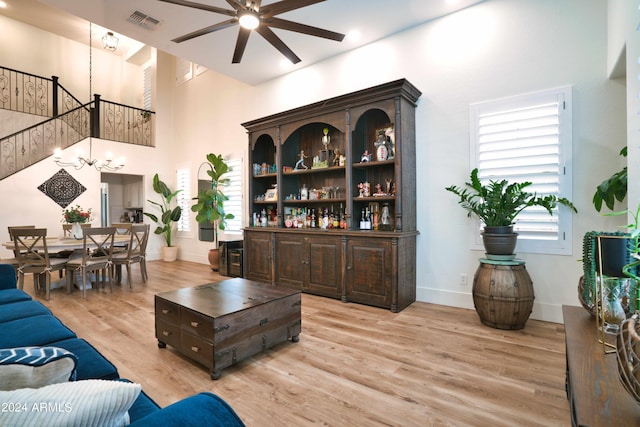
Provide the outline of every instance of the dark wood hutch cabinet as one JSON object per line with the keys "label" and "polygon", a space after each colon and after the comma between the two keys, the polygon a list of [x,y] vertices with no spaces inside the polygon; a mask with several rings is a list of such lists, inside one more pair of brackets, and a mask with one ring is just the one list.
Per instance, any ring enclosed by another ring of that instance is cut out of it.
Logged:
{"label": "dark wood hutch cabinet", "polygon": [[[247,279],[294,287],[309,293],[400,311],[416,300],[416,187],[415,108],[421,93],[405,79],[395,81],[245,123],[249,136],[249,210],[251,226],[244,229],[244,274]],[[305,167],[295,167],[302,153]],[[381,141],[386,141],[385,150],[377,151]],[[363,212],[371,225],[363,224]],[[335,219],[322,223],[322,217]]]}

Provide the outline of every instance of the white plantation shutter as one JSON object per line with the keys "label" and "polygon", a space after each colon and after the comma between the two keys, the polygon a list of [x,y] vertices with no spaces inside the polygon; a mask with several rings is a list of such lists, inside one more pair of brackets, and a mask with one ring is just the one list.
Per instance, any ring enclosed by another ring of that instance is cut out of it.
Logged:
{"label": "white plantation shutter", "polygon": [[[481,181],[508,179],[509,183],[530,181],[534,183],[526,189],[542,196],[551,194],[571,200],[571,184],[570,159],[572,138],[571,117],[571,87],[557,89],[517,96],[499,100],[472,104],[470,108],[471,118],[472,168],[477,167]],[[571,254],[571,210],[563,207],[554,210],[552,217],[544,208],[533,207],[525,210],[517,217],[514,229],[519,233],[517,251],[537,253]],[[475,244],[481,247],[481,238],[475,228]]]}
{"label": "white plantation shutter", "polygon": [[230,180],[228,185],[223,190],[224,194],[229,198],[224,205],[226,213],[230,213],[234,215],[234,219],[227,221],[226,233],[240,233],[242,229],[242,179],[243,175],[242,166],[242,158],[229,160],[228,159],[227,163],[231,171],[226,173],[224,177]]}
{"label": "white plantation shutter", "polygon": [[176,195],[176,204],[182,208],[182,214],[180,219],[177,223],[177,232],[190,232],[190,212],[191,214],[190,206],[191,202],[190,187],[190,169],[186,167],[184,168],[178,168],[176,174],[177,189],[181,191]]}

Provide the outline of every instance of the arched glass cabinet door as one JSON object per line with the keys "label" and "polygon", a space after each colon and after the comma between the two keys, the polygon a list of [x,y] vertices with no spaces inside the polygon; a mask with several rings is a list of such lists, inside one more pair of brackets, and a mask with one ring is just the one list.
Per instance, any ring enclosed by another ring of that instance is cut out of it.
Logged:
{"label": "arched glass cabinet door", "polygon": [[276,147],[277,147],[275,130],[272,132],[267,132],[251,135],[250,157],[251,159],[251,174],[252,178],[249,186],[251,211],[252,215],[249,221],[250,226],[277,226],[279,221],[278,218],[278,194],[277,190],[278,178],[278,167]]}
{"label": "arched glass cabinet door", "polygon": [[284,226],[288,228],[340,228],[344,221],[346,205],[345,186],[346,186],[345,145],[344,132],[333,125],[325,122],[311,121],[288,133],[281,147],[283,171],[280,187],[284,217]]}
{"label": "arched glass cabinet door", "polygon": [[387,112],[377,108],[364,111],[356,120],[356,124],[352,132],[352,181],[355,186],[351,207],[353,214],[352,228],[385,231],[393,231],[395,222],[393,218],[396,212],[395,199],[395,187],[397,180],[395,162],[395,138],[394,125]]}

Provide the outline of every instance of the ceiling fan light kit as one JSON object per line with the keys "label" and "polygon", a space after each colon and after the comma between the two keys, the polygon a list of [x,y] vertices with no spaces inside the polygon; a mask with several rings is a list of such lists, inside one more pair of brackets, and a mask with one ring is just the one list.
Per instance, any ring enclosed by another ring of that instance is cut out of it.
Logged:
{"label": "ceiling fan light kit", "polygon": [[256,28],[259,26],[260,22],[258,15],[253,11],[247,11],[239,16],[239,23],[243,28],[251,30]]}
{"label": "ceiling fan light kit", "polygon": [[277,15],[325,1],[326,0],[283,0],[263,6],[261,6],[261,0],[225,0],[235,10],[231,10],[185,0],[157,0],[163,2],[220,14],[230,17],[229,19],[175,38],[171,41],[180,43],[239,24],[239,31],[233,56],[232,63],[240,63],[249,38],[250,32],[254,30],[266,40],[290,61],[295,64],[301,61],[294,53],[270,28],[276,28],[341,42],[346,35],[335,32],[275,17]]}

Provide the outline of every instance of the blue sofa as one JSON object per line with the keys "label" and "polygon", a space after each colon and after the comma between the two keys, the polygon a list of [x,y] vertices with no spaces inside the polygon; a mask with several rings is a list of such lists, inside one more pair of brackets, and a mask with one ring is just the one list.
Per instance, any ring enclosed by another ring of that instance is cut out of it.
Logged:
{"label": "blue sofa", "polygon": [[[77,335],[52,314],[50,310],[21,290],[16,288],[16,275],[13,266],[9,264],[0,264],[0,348],[9,348],[33,346],[48,346],[62,348],[72,353],[77,357],[76,380],[95,379],[128,381],[119,378],[117,368],[88,342]],[[129,410],[130,426],[197,426],[202,425],[231,427],[244,425],[232,408],[221,398],[211,393],[205,392],[184,399],[164,408],[160,407],[142,391]]]}

